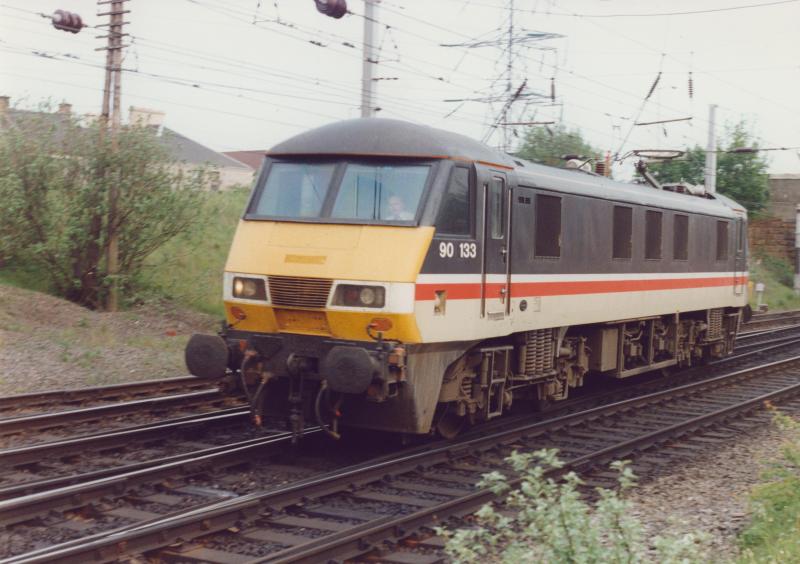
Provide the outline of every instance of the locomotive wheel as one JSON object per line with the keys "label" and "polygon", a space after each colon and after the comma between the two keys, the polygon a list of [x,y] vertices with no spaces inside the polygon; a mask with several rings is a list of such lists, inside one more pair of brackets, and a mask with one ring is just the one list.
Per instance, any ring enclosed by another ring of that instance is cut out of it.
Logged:
{"label": "locomotive wheel", "polygon": [[537,398],[533,400],[533,411],[536,413],[541,413],[545,412],[550,409],[553,404],[553,400],[548,399]]}
{"label": "locomotive wheel", "polygon": [[457,436],[467,427],[468,421],[468,417],[459,415],[448,407],[445,410],[439,418],[436,424],[436,430],[439,436],[445,439],[449,440],[453,439]]}

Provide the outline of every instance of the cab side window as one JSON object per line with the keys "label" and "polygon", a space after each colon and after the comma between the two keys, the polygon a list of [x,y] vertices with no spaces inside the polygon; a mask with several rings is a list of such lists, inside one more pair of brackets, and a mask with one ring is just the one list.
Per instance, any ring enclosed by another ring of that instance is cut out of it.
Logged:
{"label": "cab side window", "polygon": [[437,234],[464,236],[472,236],[472,219],[473,215],[471,203],[470,178],[470,172],[468,168],[455,166],[451,173],[447,189],[441,202],[436,224]]}

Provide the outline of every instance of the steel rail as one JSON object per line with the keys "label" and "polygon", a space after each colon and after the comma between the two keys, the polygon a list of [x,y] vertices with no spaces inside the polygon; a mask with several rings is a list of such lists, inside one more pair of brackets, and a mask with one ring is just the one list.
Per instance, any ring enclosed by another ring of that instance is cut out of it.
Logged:
{"label": "steel rail", "polygon": [[[84,562],[90,560],[110,560],[159,548],[179,538],[185,540],[225,529],[244,519],[264,511],[272,512],[306,501],[368,484],[392,475],[396,475],[460,458],[468,457],[520,438],[538,436],[584,422],[621,413],[669,399],[674,399],[750,379],[759,374],[800,365],[800,355],[790,358],[665,390],[585,411],[492,434],[451,445],[429,448],[417,453],[341,470],[316,478],[307,479],[276,490],[246,495],[139,524],[131,525],[14,557],[2,562],[42,562],[56,560],[67,562]],[[721,413],[733,413],[742,409],[752,409],[764,401],[800,392],[800,384],[793,384],[707,414],[619,443],[615,448],[609,447],[571,461],[573,465],[585,465],[616,453],[628,452],[645,444],[643,437],[665,437],[679,429],[693,428]],[[412,514],[428,523],[433,515],[444,515],[459,511],[468,512],[493,497],[492,492],[477,492]],[[400,527],[404,536],[411,521],[398,519],[378,523],[373,520],[357,528],[356,532],[330,535],[326,538],[339,538],[338,542],[351,542],[356,539],[363,554],[369,541],[369,527],[379,527],[383,532]],[[305,544],[297,547],[292,557],[294,561],[302,555],[301,547],[312,546]],[[335,551],[334,545],[323,545],[329,558]]]}
{"label": "steel rail", "polygon": [[791,317],[796,315],[800,315],[800,309],[795,309],[793,310],[788,310],[768,312],[754,312],[754,313],[751,319],[758,321],[765,320],[770,320],[779,319],[787,317]]}
{"label": "steel rail", "polygon": [[774,328],[765,329],[750,331],[743,331],[738,333],[737,336],[736,343],[744,339],[747,340],[760,337],[761,336],[800,329],[800,324],[794,324],[792,325],[781,326]]}
{"label": "steel rail", "polygon": [[[249,420],[249,410],[245,408],[230,408],[205,414],[198,414],[121,430],[54,441],[0,450],[0,468],[8,468],[42,460],[57,455],[72,455],[77,449],[81,454],[102,448],[144,440],[154,437],[162,437],[166,434],[183,431],[213,424],[232,424]],[[0,486],[0,498],[7,497],[7,492],[25,484],[34,484],[33,481],[6,487]],[[68,476],[64,478],[78,478]]]}
{"label": "steel rail", "polygon": [[[263,447],[275,448],[287,446],[291,443],[292,433],[282,432],[270,436],[247,440],[227,445],[223,445],[131,465],[123,472],[113,473],[87,481],[0,501],[0,526],[6,526],[26,520],[48,511],[84,505],[88,501],[110,494],[118,493],[139,484],[177,475],[184,475],[197,472],[214,462],[233,459],[238,463],[242,458],[256,454],[263,454]],[[319,428],[310,428],[305,434],[313,435],[321,432]]]}
{"label": "steel rail", "polygon": [[0,419],[0,435],[6,435],[19,432],[93,420],[103,417],[112,417],[140,411],[154,410],[179,405],[183,406],[206,403],[217,401],[222,402],[227,401],[225,397],[220,395],[218,390],[202,390],[180,394],[135,400],[105,405],[49,413],[29,415]]}
{"label": "steel rail", "polygon": [[[758,352],[784,346],[800,343],[800,334],[795,334],[782,337],[774,337],[766,342],[744,343],[738,345],[734,350],[734,352],[731,358],[738,358],[745,354],[749,354],[751,352]],[[766,347],[763,349],[757,348],[759,347]],[[754,348],[754,351],[749,350]]]}
{"label": "steel rail", "polygon": [[162,393],[168,390],[194,388],[212,388],[213,384],[193,376],[183,376],[162,379],[120,383],[106,386],[99,386],[70,389],[62,389],[28,393],[0,397],[0,410],[28,409],[42,405],[52,405],[57,406],[69,403],[92,400],[99,400],[129,395],[137,395],[145,393]]}
{"label": "steel rail", "polygon": [[750,332],[764,328],[775,326],[776,327],[784,326],[800,320],[800,311],[792,311],[782,316],[771,318],[767,318],[753,319],[744,325]]}

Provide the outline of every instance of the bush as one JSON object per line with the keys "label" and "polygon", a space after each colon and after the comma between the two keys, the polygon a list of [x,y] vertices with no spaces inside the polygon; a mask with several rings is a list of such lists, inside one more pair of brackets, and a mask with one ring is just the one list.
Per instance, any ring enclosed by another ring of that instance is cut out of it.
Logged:
{"label": "bush", "polygon": [[[542,450],[531,454],[513,453],[507,460],[520,478],[519,489],[512,489],[506,476],[496,472],[485,475],[479,486],[489,488],[498,496],[503,495],[505,508],[513,512],[514,516],[508,517],[496,510],[491,504],[483,506],[476,514],[476,527],[454,531],[440,528],[437,532],[447,538],[445,551],[457,563],[505,562],[509,563],[528,562],[601,564],[655,561],[661,563],[687,563],[707,561],[698,542],[703,539],[695,534],[678,537],[656,537],[647,545],[642,524],[631,515],[631,506],[616,491],[597,488],[597,501],[590,503],[584,499],[578,489],[583,483],[573,471],[558,478],[553,477],[554,472],[563,467],[554,450]],[[615,462],[611,466],[619,472],[619,489],[623,492],[635,485],[635,477],[625,462]]]}
{"label": "bush", "polygon": [[[101,141],[99,125],[82,127],[77,120],[65,115],[51,113],[43,106],[39,112],[12,112],[0,129],[0,200],[3,204],[0,220],[0,257],[7,263],[41,271],[55,294],[90,307],[100,307],[111,281],[105,261],[110,229],[115,229],[119,237],[119,282],[121,286],[131,283],[147,256],[171,238],[202,219],[202,173],[183,175],[150,129],[133,127],[123,128],[118,137],[118,150],[113,152],[108,134]],[[113,186],[119,193],[116,221],[109,223],[109,193]]]}

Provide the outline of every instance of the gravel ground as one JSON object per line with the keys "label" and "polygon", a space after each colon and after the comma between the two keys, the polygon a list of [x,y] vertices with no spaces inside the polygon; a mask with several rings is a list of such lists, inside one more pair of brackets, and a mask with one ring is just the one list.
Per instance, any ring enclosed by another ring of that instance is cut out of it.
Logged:
{"label": "gravel ground", "polygon": [[627,496],[634,503],[634,514],[641,519],[651,536],[667,533],[692,533],[703,532],[709,536],[710,552],[716,562],[733,561],[738,553],[736,535],[748,525],[750,516],[749,495],[753,487],[761,481],[761,474],[771,462],[779,459],[781,447],[787,436],[772,423],[766,413],[763,417],[763,425],[742,434],[734,441],[725,442],[705,455],[688,459],[663,476],[644,482]]}
{"label": "gravel ground", "polygon": [[211,316],[177,309],[171,305],[151,304],[129,311],[117,313],[94,312],[52,296],[0,284],[0,395],[5,395],[52,389],[100,385],[129,381],[186,375],[182,350],[193,332],[214,332],[219,322]]}

